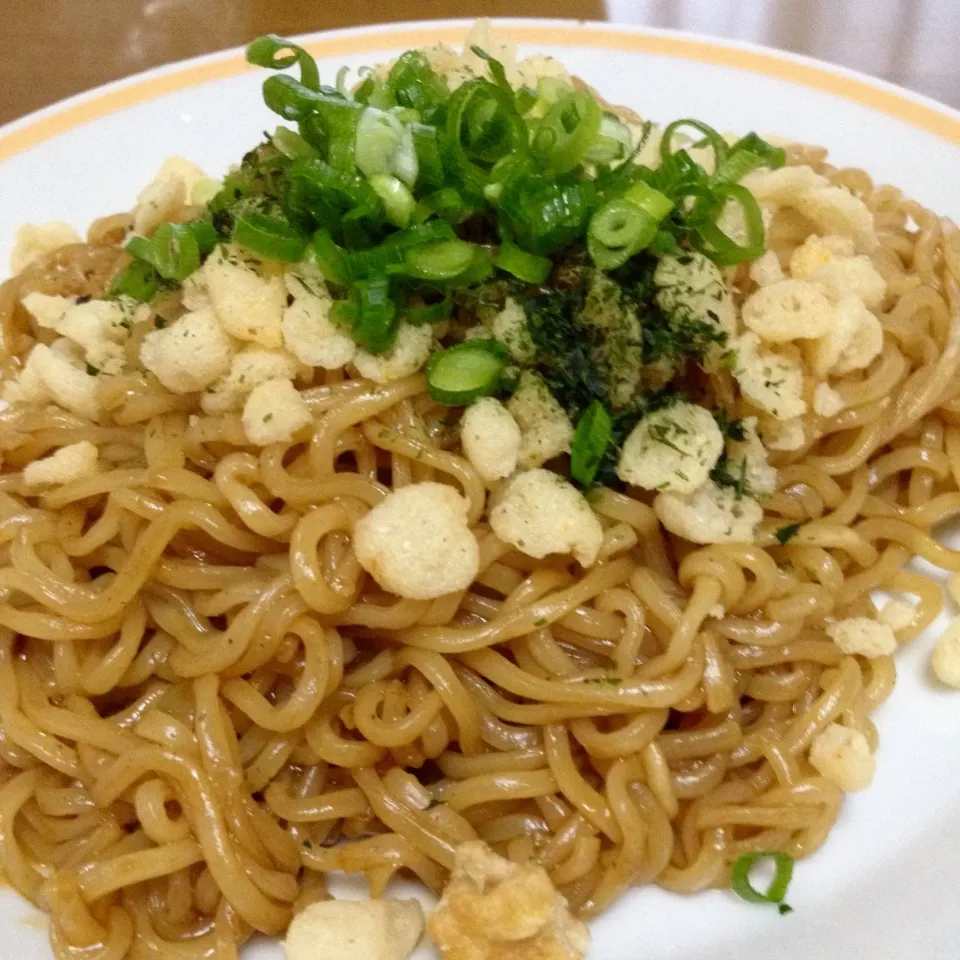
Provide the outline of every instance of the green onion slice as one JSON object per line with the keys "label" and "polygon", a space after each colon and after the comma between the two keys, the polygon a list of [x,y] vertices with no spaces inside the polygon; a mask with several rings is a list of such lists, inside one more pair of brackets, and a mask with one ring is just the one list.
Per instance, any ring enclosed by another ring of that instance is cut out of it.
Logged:
{"label": "green onion slice", "polygon": [[610,164],[623,160],[630,154],[632,145],[632,135],[629,127],[612,114],[604,113],[602,118],[596,140],[585,156],[586,161],[596,164]]}
{"label": "green onion slice", "polygon": [[473,340],[461,343],[432,355],[427,365],[426,372],[428,393],[434,399],[449,406],[460,406],[468,404],[477,398],[491,394],[497,389],[506,363],[506,350],[497,340]]}
{"label": "green onion slice", "polygon": [[205,258],[213,249],[217,241],[217,233],[212,221],[207,217],[200,217],[185,224],[191,231],[198,245],[201,258]]}
{"label": "green onion slice", "polygon": [[417,110],[425,118],[430,119],[450,97],[450,92],[445,80],[433,70],[425,56],[420,51],[408,51],[401,56],[391,68],[387,83],[399,105]]}
{"label": "green onion slice", "polygon": [[585,90],[576,90],[566,95],[550,108],[538,127],[533,139],[534,154],[544,162],[548,172],[559,175],[570,171],[582,162],[597,140],[603,116],[603,112],[594,97]]}
{"label": "green onion slice", "polygon": [[535,174],[522,173],[506,181],[498,201],[501,232],[510,235],[521,248],[540,256],[547,256],[569,245],[583,235],[594,201],[595,191],[591,180],[549,180]]}
{"label": "green onion slice", "polygon": [[611,416],[600,401],[594,399],[578,420],[571,447],[571,476],[584,486],[591,486],[612,438],[612,421]]}
{"label": "green onion slice", "polygon": [[421,188],[428,191],[442,188],[445,180],[437,131],[434,127],[420,123],[412,123],[408,128],[414,148],[419,169],[417,179]]}
{"label": "green onion slice", "polygon": [[246,52],[246,58],[249,63],[270,69],[282,70],[297,63],[300,69],[301,77],[300,82],[309,89],[320,90],[319,72],[316,62],[305,49],[286,39],[274,34],[269,34],[257,38],[248,45]]}
{"label": "green onion slice", "polygon": [[294,160],[302,157],[314,158],[318,155],[316,149],[298,133],[287,127],[278,126],[270,138],[273,145],[285,156]]}
{"label": "green onion slice", "polygon": [[425,280],[436,281],[448,281],[460,276],[472,266],[478,249],[475,245],[459,239],[454,239],[421,245],[408,250],[405,257],[405,264],[409,275]]}
{"label": "green onion slice", "polygon": [[739,204],[743,213],[747,236],[747,242],[741,245],[725,234],[715,222],[700,225],[694,238],[694,243],[700,251],[721,265],[732,265],[759,257],[763,254],[765,233],[761,210],[754,196],[743,186],[736,184],[717,184],[714,188],[715,194],[723,200],[729,199]]}
{"label": "green onion slice", "polygon": [[[399,155],[403,149],[408,153],[413,149],[412,142],[408,145],[403,145],[404,138],[409,138],[409,133],[399,119],[390,113],[368,106],[358,120],[356,132],[356,166],[368,178],[378,174],[386,174],[393,173]],[[410,182],[416,178],[415,168],[412,179],[404,178]]]}
{"label": "green onion slice", "polygon": [[124,248],[127,253],[137,260],[146,262],[151,265],[155,266],[155,249],[153,244],[149,238],[139,236],[135,236],[128,241]]}
{"label": "green onion slice", "polygon": [[370,185],[380,198],[383,203],[387,218],[390,223],[402,229],[409,225],[415,205],[415,199],[407,186],[397,177],[384,174],[377,174],[369,178]]}
{"label": "green onion slice", "polygon": [[142,303],[150,302],[160,289],[160,281],[156,270],[150,263],[135,259],[115,275],[110,284],[108,292],[109,296],[116,297],[125,296]]}
{"label": "green onion slice", "polygon": [[528,253],[509,241],[504,240],[501,245],[495,263],[497,267],[527,283],[536,284],[541,284],[546,281],[553,267],[553,262],[547,258]]}
{"label": "green onion slice", "polygon": [[408,306],[402,310],[401,317],[407,323],[415,326],[435,324],[451,318],[453,304],[453,295],[449,291],[439,303]]}
{"label": "green onion slice", "polygon": [[473,54],[487,62],[493,82],[500,88],[512,97],[514,97],[515,93],[506,76],[505,70],[501,62],[490,55],[479,46],[474,45],[470,48]]}
{"label": "green onion slice", "polygon": [[388,280],[383,276],[357,281],[354,285],[354,293],[357,310],[352,332],[354,338],[360,346],[372,353],[382,353],[391,347],[395,338],[398,324],[395,304],[390,296]]}
{"label": "green onion slice", "polygon": [[527,126],[516,110],[513,98],[494,84],[482,79],[475,79],[464,84],[453,94],[447,107],[444,131],[444,163],[469,201],[480,195],[488,179],[489,169],[501,159],[516,154],[526,155],[529,151]]}
{"label": "green onion slice", "polygon": [[728,149],[726,142],[716,130],[703,122],[690,118],[683,118],[670,123],[664,130],[660,146],[661,157],[664,162],[668,161],[673,154],[672,145],[674,135],[680,128],[689,127],[699,132],[713,150],[715,157],[715,168],[719,168],[723,161]]}
{"label": "green onion slice", "polygon": [[653,218],[658,222],[664,219],[673,207],[673,201],[664,194],[642,181],[638,181],[625,192],[624,199],[634,204]]}
{"label": "green onion slice", "polygon": [[185,279],[198,269],[201,261],[199,245],[193,231],[187,223],[167,223],[160,226],[155,232],[151,241],[153,248],[153,263],[158,273],[166,279],[178,281]]}
{"label": "green onion slice", "polygon": [[464,219],[470,212],[471,208],[466,203],[458,190],[452,187],[445,187],[422,198],[414,216],[415,220],[422,222],[435,215],[450,223],[457,223]]}
{"label": "green onion slice", "polygon": [[265,258],[291,263],[300,262],[306,249],[307,240],[286,222],[257,212],[251,212],[238,217],[235,222],[233,238],[240,245]]}
{"label": "green onion slice", "polygon": [[767,166],[775,170],[786,163],[786,154],[783,149],[773,146],[754,133],[748,133],[732,146],[723,162],[719,164],[713,177],[715,182],[738,182],[749,172],[761,166]]}
{"label": "green onion slice", "polygon": [[[781,905],[781,912],[789,912],[790,908],[783,910],[783,901],[793,874],[794,862],[793,858],[781,852],[756,852],[744,854],[733,863],[731,870],[731,887],[742,900],[753,903],[768,903]],[[768,889],[764,892],[756,889],[750,882],[750,873],[755,865],[765,860],[771,860],[775,867],[775,875]]]}
{"label": "green onion slice", "polygon": [[622,265],[634,255],[651,243],[657,233],[658,223],[648,212],[625,198],[615,198],[607,203],[592,217],[588,228],[587,239],[588,253],[596,266],[604,270],[611,270]]}
{"label": "green onion slice", "polygon": [[320,229],[315,234],[312,240],[312,249],[315,260],[325,280],[343,286],[347,286],[353,277],[348,269],[343,250],[334,242],[329,232],[325,229]]}

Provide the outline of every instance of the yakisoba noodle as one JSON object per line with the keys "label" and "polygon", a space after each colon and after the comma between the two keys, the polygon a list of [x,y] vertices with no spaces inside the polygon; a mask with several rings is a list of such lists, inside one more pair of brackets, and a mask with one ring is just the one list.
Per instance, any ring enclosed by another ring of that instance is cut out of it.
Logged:
{"label": "yakisoba noodle", "polygon": [[[846,407],[832,419],[806,414],[804,448],[776,456],[780,478],[758,543],[697,546],[667,536],[644,498],[603,488],[592,503],[606,530],[599,563],[584,571],[565,556],[536,561],[498,540],[485,521],[485,486],[460,451],[449,409],[428,398],[422,373],[380,386],[342,371],[318,371],[299,385],[314,421],[308,441],[259,447],[248,444],[239,414],[206,415],[193,396],[171,394],[145,375],[119,375],[101,383],[104,414],[97,424],[55,407],[15,406],[0,413],[0,626],[0,867],[13,886],[49,914],[56,957],[231,957],[255,931],[282,935],[294,911],[327,895],[325,875],[337,870],[365,874],[376,897],[398,873],[413,874],[436,894],[442,890],[459,844],[478,837],[512,860],[540,863],[580,917],[595,917],[634,884],[691,892],[727,884],[730,865],[744,853],[775,850],[800,859],[824,843],[845,798],[806,758],[814,735],[836,720],[878,742],[870,714],[894,689],[894,660],[845,655],[823,632],[824,617],[874,616],[870,590],[881,588],[917,597],[914,618],[895,635],[905,644],[942,609],[937,585],[902,567],[915,554],[947,570],[960,570],[960,557],[937,542],[932,530],[960,510],[959,245],[954,227],[860,170],[831,168],[820,150],[794,149],[790,157],[858,193],[873,213],[881,246],[872,259],[889,286],[882,354],[869,369],[835,383]],[[351,530],[391,489],[436,479],[462,490],[480,547],[480,572],[470,589],[431,601],[389,597],[363,572],[351,548]],[[36,340],[52,340],[20,305],[28,292],[99,298],[125,257],[119,250],[131,221],[123,215],[94,223],[87,240],[49,253],[2,287],[3,366],[9,378]],[[99,448],[100,473],[39,494],[25,490],[20,470],[49,451],[84,439]],[[769,227],[766,243],[786,260],[809,232],[809,223],[783,210]],[[154,316],[134,328],[126,348],[132,363]],[[772,531],[803,522],[795,537],[781,547]]]}

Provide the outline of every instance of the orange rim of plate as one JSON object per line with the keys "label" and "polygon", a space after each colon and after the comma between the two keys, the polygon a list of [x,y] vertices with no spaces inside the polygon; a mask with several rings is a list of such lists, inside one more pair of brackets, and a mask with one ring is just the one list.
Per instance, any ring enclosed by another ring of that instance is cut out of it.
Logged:
{"label": "orange rim of plate", "polygon": [[[858,76],[835,72],[828,67],[785,56],[693,38],[611,29],[575,27],[560,23],[554,26],[513,24],[497,22],[498,34],[512,42],[618,50],[677,58],[755,73],[810,88],[855,102],[960,145],[960,120],[944,110]],[[184,89],[242,74],[251,68],[240,53],[224,58],[199,62],[97,93],[40,117],[0,137],[0,161],[96,119]],[[466,26],[424,27],[410,26],[396,30],[334,33],[304,44],[314,57],[331,58],[403,48],[415,36],[417,45],[463,42]]]}

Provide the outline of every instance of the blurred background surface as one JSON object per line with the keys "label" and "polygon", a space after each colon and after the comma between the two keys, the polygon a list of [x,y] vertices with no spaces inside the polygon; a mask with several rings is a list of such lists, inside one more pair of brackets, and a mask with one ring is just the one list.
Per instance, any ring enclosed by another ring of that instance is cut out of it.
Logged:
{"label": "blurred background surface", "polygon": [[701,32],[763,44],[813,56],[879,76],[960,108],[960,57],[956,54],[960,27],[960,0],[512,0],[342,0],[332,3],[322,0],[1,0],[0,19],[0,123],[84,90],[158,65],[242,44],[263,32],[293,34],[387,21],[478,16],[543,16],[603,20]]}

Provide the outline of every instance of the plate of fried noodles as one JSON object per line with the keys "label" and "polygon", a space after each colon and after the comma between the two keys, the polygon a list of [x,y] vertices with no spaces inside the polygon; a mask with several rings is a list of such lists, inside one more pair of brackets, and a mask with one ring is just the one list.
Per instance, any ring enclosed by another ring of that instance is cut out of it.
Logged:
{"label": "plate of fried noodles", "polygon": [[956,954],[960,868],[960,579],[953,524],[960,502],[960,115],[894,87],[805,59],[701,38],[565,21],[415,23],[290,39],[266,35],[235,51],[161,69],[68,101],[0,130],[1,253],[11,261],[0,294],[0,899],[5,957],[344,960],[723,960],[750,956],[936,959]]}

